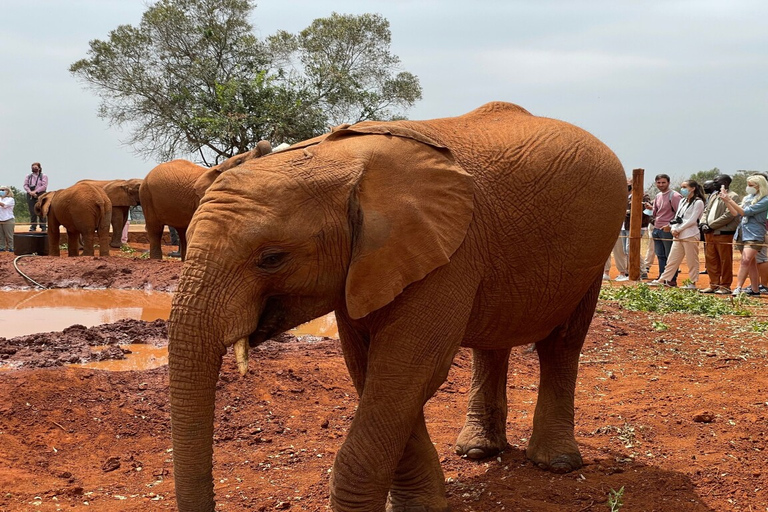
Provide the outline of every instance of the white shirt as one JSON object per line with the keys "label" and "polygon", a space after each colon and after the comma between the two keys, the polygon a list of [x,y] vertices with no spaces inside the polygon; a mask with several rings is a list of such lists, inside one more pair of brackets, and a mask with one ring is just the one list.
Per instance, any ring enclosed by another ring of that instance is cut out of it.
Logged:
{"label": "white shirt", "polygon": [[0,207],[0,221],[6,221],[14,219],[14,213],[15,201],[13,197],[8,196],[0,198],[0,204],[2,204],[2,207]]}

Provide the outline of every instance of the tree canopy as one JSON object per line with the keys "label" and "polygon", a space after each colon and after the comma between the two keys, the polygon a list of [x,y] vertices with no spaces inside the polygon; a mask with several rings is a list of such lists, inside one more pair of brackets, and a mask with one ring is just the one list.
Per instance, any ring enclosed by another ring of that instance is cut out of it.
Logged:
{"label": "tree canopy", "polygon": [[341,123],[398,118],[422,96],[417,76],[399,70],[399,59],[389,51],[391,37],[388,21],[376,13],[357,16],[336,14],[316,20],[297,35],[281,31],[260,41],[247,20],[256,7],[252,0],[159,0],[144,13],[138,26],[122,25],[110,32],[108,40],[91,40],[87,57],[70,65],[70,72],[101,98],[98,115],[115,125],[127,127],[131,136],[126,142],[138,153],[165,161],[182,154],[197,153],[203,163],[210,164],[251,149],[259,139],[290,143],[322,134],[329,126]]}

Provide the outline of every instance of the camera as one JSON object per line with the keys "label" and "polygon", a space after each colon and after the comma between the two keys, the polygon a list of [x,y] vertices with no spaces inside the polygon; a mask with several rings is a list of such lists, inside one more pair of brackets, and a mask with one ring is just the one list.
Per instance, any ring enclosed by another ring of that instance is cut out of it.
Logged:
{"label": "camera", "polygon": [[675,216],[672,220],[669,221],[669,225],[673,225],[680,224],[683,222],[682,218],[678,215],[679,216]]}

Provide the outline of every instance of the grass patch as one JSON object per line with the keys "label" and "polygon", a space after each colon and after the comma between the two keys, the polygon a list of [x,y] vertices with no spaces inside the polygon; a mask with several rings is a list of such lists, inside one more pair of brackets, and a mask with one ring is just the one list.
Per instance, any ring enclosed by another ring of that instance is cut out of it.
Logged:
{"label": "grass patch", "polygon": [[710,317],[718,317],[724,315],[751,316],[751,313],[747,307],[751,302],[749,298],[744,295],[723,298],[681,289],[665,287],[654,288],[642,283],[635,286],[603,287],[600,292],[600,299],[617,302],[623,307],[630,310],[663,313],[679,312],[703,315]]}
{"label": "grass patch", "polygon": [[623,501],[624,487],[622,486],[618,491],[611,489],[608,496],[607,506],[608,506],[611,512],[617,512],[621,509],[623,505]]}

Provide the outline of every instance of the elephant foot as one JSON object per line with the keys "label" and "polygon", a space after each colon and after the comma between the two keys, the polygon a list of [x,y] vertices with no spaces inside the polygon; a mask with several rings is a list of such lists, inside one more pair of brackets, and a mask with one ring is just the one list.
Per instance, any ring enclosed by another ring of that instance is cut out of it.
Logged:
{"label": "elephant foot", "polygon": [[399,499],[391,493],[387,496],[386,512],[450,512],[450,507],[447,503],[446,499],[439,500],[439,503],[425,504],[413,499],[407,500]]}
{"label": "elephant foot", "polygon": [[505,430],[491,429],[473,422],[467,421],[457,439],[455,447],[455,453],[461,456],[465,456],[470,459],[477,460],[489,457],[496,455],[508,447]]}
{"label": "elephant foot", "polygon": [[580,453],[574,441],[574,446],[564,450],[556,450],[551,448],[536,448],[542,444],[528,446],[525,455],[541,469],[549,471],[553,473],[562,474],[577,470],[583,466],[583,461]]}

